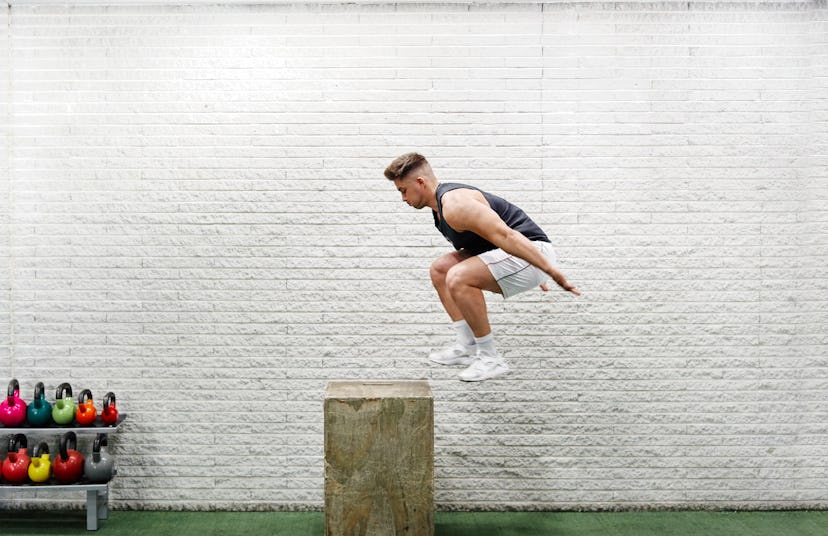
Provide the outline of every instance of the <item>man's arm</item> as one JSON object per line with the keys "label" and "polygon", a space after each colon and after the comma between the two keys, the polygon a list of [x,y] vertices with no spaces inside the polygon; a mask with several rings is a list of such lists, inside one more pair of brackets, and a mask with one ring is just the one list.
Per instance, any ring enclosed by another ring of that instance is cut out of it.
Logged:
{"label": "man's arm", "polygon": [[[562,288],[576,295],[580,295],[580,291],[568,282],[562,272],[552,265],[546,257],[523,235],[507,226],[487,202],[480,191],[465,189],[457,189],[448,192],[442,197],[443,216],[448,224],[458,232],[470,231],[482,237],[501,249],[530,263],[546,273]],[[548,290],[542,285],[543,290]]]}

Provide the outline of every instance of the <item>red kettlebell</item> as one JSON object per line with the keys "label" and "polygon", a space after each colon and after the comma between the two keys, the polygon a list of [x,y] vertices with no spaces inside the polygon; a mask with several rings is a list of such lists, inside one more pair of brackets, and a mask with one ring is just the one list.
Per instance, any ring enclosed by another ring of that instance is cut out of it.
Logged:
{"label": "red kettlebell", "polygon": [[84,462],[84,458],[82,454],[76,450],[77,444],[76,434],[70,430],[60,438],[60,453],[55,459],[53,465],[53,473],[58,482],[62,484],[71,484],[80,480],[83,474]]}
{"label": "red kettlebell", "polygon": [[19,383],[16,379],[12,379],[8,386],[7,398],[0,405],[0,421],[4,426],[11,427],[19,426],[26,420],[27,406],[26,402],[19,397]]}
{"label": "red kettlebell", "polygon": [[117,424],[118,416],[118,411],[116,405],[116,398],[113,392],[109,392],[104,396],[101,416],[102,422],[106,425],[113,426]]}
{"label": "red kettlebell", "polygon": [[12,484],[20,484],[26,482],[28,475],[28,469],[31,459],[27,453],[27,439],[25,435],[21,434],[15,434],[9,441],[7,458],[3,461],[2,468],[2,475],[5,480]]}
{"label": "red kettlebell", "polygon": [[91,390],[85,389],[79,394],[77,407],[75,411],[75,418],[78,424],[84,426],[93,425],[97,416],[97,411],[93,403],[92,394]]}

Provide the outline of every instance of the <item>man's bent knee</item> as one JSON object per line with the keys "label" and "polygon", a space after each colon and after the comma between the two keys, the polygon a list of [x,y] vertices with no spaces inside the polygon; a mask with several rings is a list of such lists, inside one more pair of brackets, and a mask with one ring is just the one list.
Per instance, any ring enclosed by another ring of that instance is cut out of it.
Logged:
{"label": "man's bent knee", "polygon": [[446,265],[438,259],[433,262],[430,267],[429,271],[432,282],[436,285],[442,284],[445,280],[447,271],[451,267]]}
{"label": "man's bent knee", "polygon": [[433,261],[430,267],[430,274],[432,281],[436,283],[444,281],[448,272],[462,260],[456,253],[449,253],[439,257]]}
{"label": "man's bent knee", "polygon": [[467,278],[467,271],[463,265],[456,264],[447,271],[445,275],[445,279],[446,287],[453,293],[469,285]]}

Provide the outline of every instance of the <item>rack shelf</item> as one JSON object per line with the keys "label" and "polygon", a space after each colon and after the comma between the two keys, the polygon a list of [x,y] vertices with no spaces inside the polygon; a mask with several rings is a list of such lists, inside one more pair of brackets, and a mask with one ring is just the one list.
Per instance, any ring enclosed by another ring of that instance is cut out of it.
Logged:
{"label": "rack shelf", "polygon": [[28,425],[13,427],[6,427],[0,424],[0,435],[21,433],[26,434],[32,433],[45,434],[56,432],[74,431],[76,434],[87,433],[97,434],[98,433],[109,433],[116,432],[126,418],[127,414],[119,414],[118,419],[115,425],[104,425],[99,417],[97,417],[94,425],[84,426],[74,423],[67,425],[60,425],[54,424],[44,427],[33,427]]}
{"label": "rack shelf", "polygon": [[[0,496],[8,494],[43,491],[76,492],[85,491],[87,499],[86,503],[87,513],[87,530],[93,531],[97,530],[99,520],[108,519],[108,506],[109,482],[103,483],[93,483],[83,480],[75,484],[60,484],[52,477],[49,482],[40,483],[10,484],[0,483]],[[57,433],[61,434],[70,431],[81,434],[113,433],[117,431],[126,418],[126,414],[120,414],[116,425],[104,426],[98,417],[95,426],[81,426],[76,424],[62,426],[54,425],[46,427],[33,427],[29,426],[9,427],[0,426],[0,435],[21,433],[25,434],[44,435]]]}

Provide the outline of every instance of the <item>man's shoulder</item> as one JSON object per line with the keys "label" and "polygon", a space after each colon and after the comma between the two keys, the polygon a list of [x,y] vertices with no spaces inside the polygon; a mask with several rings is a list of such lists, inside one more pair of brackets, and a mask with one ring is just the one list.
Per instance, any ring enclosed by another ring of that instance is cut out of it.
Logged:
{"label": "man's shoulder", "polygon": [[461,204],[473,202],[479,202],[485,199],[481,190],[471,187],[466,187],[463,184],[462,187],[452,189],[445,191],[442,195],[443,206]]}
{"label": "man's shoulder", "polygon": [[480,190],[472,189],[456,189],[446,193],[443,197],[443,216],[447,223],[457,230],[468,230],[472,223],[480,218],[482,209],[491,208]]}
{"label": "man's shoulder", "polygon": [[445,183],[439,183],[437,187],[437,192],[438,196],[444,195],[452,192],[463,191],[482,191],[478,188],[467,184],[454,182],[449,182]]}

